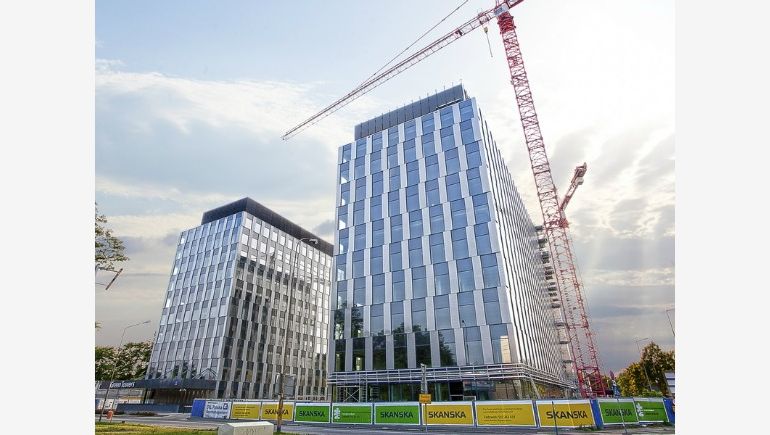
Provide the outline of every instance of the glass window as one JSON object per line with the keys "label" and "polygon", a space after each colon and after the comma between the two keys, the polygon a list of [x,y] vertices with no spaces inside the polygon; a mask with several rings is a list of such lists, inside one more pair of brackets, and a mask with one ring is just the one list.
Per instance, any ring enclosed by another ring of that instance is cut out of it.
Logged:
{"label": "glass window", "polygon": [[351,307],[351,336],[355,338],[364,336],[363,325],[363,307]]}
{"label": "glass window", "polygon": [[403,302],[399,301],[391,303],[391,318],[392,334],[400,333],[404,332],[404,323]]}
{"label": "glass window", "polygon": [[382,196],[378,195],[371,198],[370,201],[370,219],[373,220],[382,219]]}
{"label": "glass window", "polygon": [[446,177],[445,181],[447,192],[447,197],[449,201],[461,199],[462,195],[459,176],[458,174],[451,174]]}
{"label": "glass window", "polygon": [[382,370],[386,369],[386,336],[375,336],[372,338],[373,356],[373,366],[372,366],[374,370]]}
{"label": "glass window", "polygon": [[434,271],[434,281],[435,291],[436,295],[445,295],[450,293],[450,282],[448,264],[445,262],[441,263],[436,263],[433,265]]}
{"label": "glass window", "polygon": [[507,326],[504,324],[495,324],[490,326],[490,332],[492,348],[493,363],[499,364],[506,363],[511,363],[510,348],[508,332]]}
{"label": "glass window", "polygon": [[414,119],[411,119],[403,124],[404,126],[404,141],[406,141],[410,139],[414,139],[414,138],[416,134],[416,123]]}
{"label": "glass window", "polygon": [[459,111],[460,113],[460,117],[461,121],[467,120],[473,117],[473,109],[471,100],[464,100],[458,104]]}
{"label": "glass window", "polygon": [[377,172],[372,175],[372,195],[375,196],[381,195],[383,192],[383,172]]}
{"label": "glass window", "polygon": [[486,223],[474,225],[474,228],[477,254],[480,255],[485,254],[489,254],[492,252],[491,243],[489,235],[489,231]]}
{"label": "glass window", "polygon": [[348,206],[338,207],[338,229],[340,230],[344,229],[348,227],[347,212],[348,214],[347,207]]}
{"label": "glass window", "polygon": [[435,127],[435,124],[434,117],[433,113],[428,113],[430,114],[425,115],[421,118],[422,126],[422,130],[423,134],[428,133],[434,131]]}
{"label": "glass window", "polygon": [[409,162],[413,162],[417,160],[415,141],[413,138],[405,141],[403,146],[404,148],[404,161],[408,163]]}
{"label": "glass window", "polygon": [[403,240],[403,226],[402,224],[403,220],[401,214],[390,217],[390,223],[391,227],[390,236],[391,241],[399,241]]}
{"label": "glass window", "polygon": [[497,287],[499,284],[499,271],[497,267],[497,258],[495,254],[490,254],[481,256],[482,272],[483,279],[485,287]]}
{"label": "glass window", "polygon": [[388,147],[395,147],[399,141],[398,128],[399,127],[395,126],[388,129]]}
{"label": "glass window", "polygon": [[434,206],[431,206],[429,210],[431,230],[432,233],[442,232],[445,229],[443,215],[443,209],[442,205],[438,205]]}
{"label": "glass window", "polygon": [[349,167],[349,163],[344,163],[340,165],[339,174],[340,172],[340,184],[342,184],[346,183],[350,181]]}
{"label": "glass window", "polygon": [[389,216],[392,217],[400,214],[400,208],[399,193],[398,191],[388,192],[388,198]]}
{"label": "glass window", "polygon": [[472,197],[474,207],[474,211],[475,219],[477,223],[482,223],[490,221],[490,213],[486,194],[480,194]]}
{"label": "glass window", "polygon": [[401,242],[395,242],[389,244],[389,251],[390,271],[394,271],[399,270],[403,268],[401,254]]}
{"label": "glass window", "polygon": [[364,223],[364,201],[363,200],[359,201],[354,202],[353,223],[355,225]]}
{"label": "glass window", "polygon": [[477,326],[476,319],[474,297],[474,292],[467,292],[457,294],[458,304],[458,309],[461,327]]}
{"label": "glass window", "polygon": [[[471,120],[461,121],[460,125],[461,135],[461,139],[463,144],[469,144],[475,141],[474,132],[472,122]],[[478,151],[478,147],[476,147],[476,151]]]}
{"label": "glass window", "polygon": [[418,238],[409,239],[408,243],[409,255],[409,267],[423,266],[422,247],[421,238],[417,237]]}
{"label": "glass window", "polygon": [[405,274],[403,270],[393,272],[392,277],[392,301],[403,301],[405,298]]}
{"label": "glass window", "polygon": [[366,244],[366,224],[361,224],[363,225],[358,225],[354,227],[354,238],[353,249],[356,250],[364,249]]}
{"label": "glass window", "polygon": [[347,281],[339,281],[338,284],[337,289],[336,308],[347,308]]}
{"label": "glass window", "polygon": [[428,180],[425,184],[425,191],[426,195],[427,205],[430,206],[436,205],[440,203],[440,196],[438,184],[438,180]]}
{"label": "glass window", "polygon": [[362,155],[362,157],[356,158],[354,161],[354,177],[355,179],[359,179],[365,176],[365,159]]}
{"label": "glass window", "polygon": [[378,132],[372,136],[372,151],[375,152],[382,149],[383,145],[383,141],[382,132]]}
{"label": "glass window", "polygon": [[383,246],[374,246],[370,251],[370,273],[371,275],[383,273]]}
{"label": "glass window", "polygon": [[[455,147],[455,149],[451,149],[445,152],[446,174],[455,174],[460,171],[459,156],[458,151]],[[458,180],[459,183],[459,177]]]}
{"label": "glass window", "polygon": [[369,172],[372,173],[382,170],[381,151],[375,151],[369,156],[370,162],[370,167]]}
{"label": "glass window", "polygon": [[346,264],[344,256],[338,256],[336,265],[337,269],[337,280],[345,280],[346,278]]}
{"label": "glass window", "polygon": [[453,106],[448,106],[441,109],[440,111],[441,127],[449,126],[454,123],[453,110]]}
{"label": "glass window", "polygon": [[467,327],[469,328],[464,328],[465,342],[466,364],[471,365],[479,365],[484,364],[483,357],[483,353],[482,349],[480,331],[479,327]]}
{"label": "glass window", "polygon": [[424,364],[428,367],[432,367],[430,344],[430,333],[424,330],[420,331],[415,329],[415,349],[416,363],[418,367],[422,364]]}
{"label": "glass window", "polygon": [[420,210],[419,197],[419,186],[415,185],[406,188],[406,202],[407,210],[409,211]]}
{"label": "glass window", "polygon": [[412,269],[412,298],[423,298],[427,296],[427,289],[426,270],[424,266],[422,267],[417,267]]}
{"label": "glass window", "polygon": [[426,180],[434,180],[438,178],[439,174],[438,155],[430,155],[425,158],[426,172]]}
{"label": "glass window", "polygon": [[407,341],[406,334],[401,332],[403,329],[403,322],[400,329],[398,329],[399,333],[394,333],[393,337],[394,341],[394,369],[408,368],[407,348]]}
{"label": "glass window", "polygon": [[372,222],[372,246],[380,246],[384,244],[384,220],[380,219]]}
{"label": "glass window", "polygon": [[345,371],[345,357],[346,339],[336,339],[335,342],[335,371]]}
{"label": "glass window", "polygon": [[419,162],[414,161],[407,163],[407,186],[412,186],[416,187],[417,183],[419,183],[420,179],[419,174]]}
{"label": "glass window", "polygon": [[423,235],[422,216],[422,212],[419,210],[409,212],[409,222],[410,232],[409,230],[410,237],[417,237]]}
{"label": "glass window", "polygon": [[343,146],[342,159],[342,163],[345,163],[350,161],[351,157],[351,144],[347,144]]}
{"label": "glass window", "polygon": [[423,152],[423,156],[426,157],[431,156],[436,154],[435,148],[434,137],[433,132],[426,134],[424,134],[421,138]]}
{"label": "glass window", "polygon": [[387,147],[388,168],[392,168],[397,167],[399,162],[398,159],[398,150],[396,145],[395,144],[391,145],[389,143],[388,149]]}
{"label": "glass window", "polygon": [[469,252],[468,248],[466,232],[465,228],[460,228],[451,231],[452,244],[453,248],[453,255],[455,259],[465,258],[469,257]]}
{"label": "glass window", "polygon": [[358,178],[355,182],[355,199],[356,201],[360,201],[366,198],[366,177],[359,179]]}
{"label": "glass window", "polygon": [[394,167],[389,170],[389,191],[395,191],[401,187],[400,182],[400,167]]}
{"label": "glass window", "polygon": [[471,195],[475,195],[483,193],[483,188],[480,176],[480,172],[478,168],[469,168],[466,173],[468,185],[469,192]]}
{"label": "glass window", "polygon": [[365,351],[365,338],[353,338],[353,371],[364,371]]}
{"label": "glass window", "polygon": [[372,275],[372,303],[374,304],[385,303],[385,274]]}
{"label": "glass window", "polygon": [[365,306],[366,288],[366,282],[365,278],[354,278],[353,306]]}
{"label": "glass window", "polygon": [[445,255],[443,236],[443,232],[429,235],[429,239],[431,258],[431,262],[434,263],[441,262],[446,260]]}
{"label": "glass window", "polygon": [[458,279],[459,291],[461,292],[472,291],[475,289],[473,265],[471,260],[472,259],[469,258],[465,259],[457,260]]}
{"label": "glass window", "polygon": [[473,142],[466,145],[466,159],[468,168],[478,168],[481,164],[481,158],[479,148],[479,142]]}
{"label": "glass window", "polygon": [[350,201],[350,183],[343,183],[345,184],[341,184],[341,188],[340,203],[339,205],[343,206],[348,204]]}
{"label": "glass window", "polygon": [[465,207],[465,201],[462,199],[458,199],[460,200],[451,201],[450,204],[451,215],[453,228],[463,227],[467,226],[467,221]]}
{"label": "glass window", "polygon": [[361,138],[356,141],[356,157],[360,157],[365,155],[367,152],[366,142],[367,142],[365,138]]}
{"label": "glass window", "polygon": [[451,315],[449,305],[449,295],[443,295],[439,296],[434,296],[434,312],[436,327],[436,329],[446,329],[451,328]]}
{"label": "glass window", "polygon": [[359,251],[354,251],[352,255],[353,259],[353,266],[352,277],[356,278],[364,276],[364,250],[357,250]]}
{"label": "glass window", "polygon": [[457,364],[454,330],[450,329],[446,329],[438,331],[440,360],[441,366],[456,366]]}
{"label": "glass window", "polygon": [[456,144],[454,139],[453,128],[448,126],[447,128],[442,128],[440,132],[441,147],[443,151],[445,151],[456,148]]}
{"label": "glass window", "polygon": [[370,309],[370,334],[373,336],[380,335],[384,334],[384,325],[383,304],[378,304],[376,305],[372,305]]}
{"label": "glass window", "polygon": [[412,312],[412,331],[427,331],[427,324],[426,307],[425,298],[415,299],[411,300]]}

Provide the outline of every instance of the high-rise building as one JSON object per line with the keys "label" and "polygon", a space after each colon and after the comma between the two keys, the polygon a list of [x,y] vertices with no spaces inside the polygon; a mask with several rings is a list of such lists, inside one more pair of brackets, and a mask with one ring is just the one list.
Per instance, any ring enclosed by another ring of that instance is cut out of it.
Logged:
{"label": "high-rise building", "polygon": [[355,141],[339,148],[335,243],[329,352],[329,381],[334,400],[416,400],[421,388],[422,364],[433,400],[492,400],[564,395],[573,385],[566,371],[544,267],[544,258],[535,226],[527,213],[510,174],[477,105],[460,85],[355,126]]}
{"label": "high-rise building", "polygon": [[180,234],[167,291],[144,385],[148,392],[148,401],[158,403],[189,403],[196,397],[223,398],[274,398],[278,393],[277,378],[282,369],[284,334],[289,332],[286,359],[286,389],[295,384],[294,397],[321,401],[326,398],[326,361],[332,245],[249,198],[242,199],[204,213],[201,224]]}

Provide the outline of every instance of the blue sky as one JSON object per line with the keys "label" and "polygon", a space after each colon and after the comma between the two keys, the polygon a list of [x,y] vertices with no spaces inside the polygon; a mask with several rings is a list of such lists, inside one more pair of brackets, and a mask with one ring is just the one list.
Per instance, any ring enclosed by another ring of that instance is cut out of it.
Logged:
{"label": "blue sky", "polygon": [[[125,325],[151,319],[148,327],[130,329],[130,340],[148,339],[157,325],[178,231],[197,225],[204,211],[247,195],[331,241],[336,148],[352,139],[354,124],[461,81],[478,101],[534,221],[540,215],[497,25],[488,25],[492,57],[483,32],[478,29],[288,142],[279,139],[283,132],[354,87],[462,2],[386,2],[304,2],[96,1],[96,199],[117,234],[126,240],[130,261],[108,296],[96,286],[96,318],[105,326],[96,334],[96,344],[116,344]],[[635,338],[650,337],[667,350],[674,345],[665,310],[674,305],[674,1],[585,1],[527,0],[513,12],[556,184],[563,193],[575,166],[587,161],[589,174],[567,210],[600,358],[606,367],[616,372],[638,357]],[[432,40],[494,2],[471,0],[422,42]]]}

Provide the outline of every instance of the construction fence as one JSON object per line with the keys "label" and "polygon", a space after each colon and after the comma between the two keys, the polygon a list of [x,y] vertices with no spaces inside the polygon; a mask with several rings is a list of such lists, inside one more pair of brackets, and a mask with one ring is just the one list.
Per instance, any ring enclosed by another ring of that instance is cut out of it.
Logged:
{"label": "construction fence", "polygon": [[[282,421],[315,424],[405,425],[539,428],[558,427],[572,428],[587,427],[601,428],[608,426],[666,423],[674,424],[674,407],[671,399],[655,398],[602,398],[598,399],[566,400],[457,401],[423,404],[412,402],[336,403],[322,402],[284,402]],[[278,401],[265,401],[195,399],[190,416],[210,419],[253,420],[276,421],[278,413]]]}

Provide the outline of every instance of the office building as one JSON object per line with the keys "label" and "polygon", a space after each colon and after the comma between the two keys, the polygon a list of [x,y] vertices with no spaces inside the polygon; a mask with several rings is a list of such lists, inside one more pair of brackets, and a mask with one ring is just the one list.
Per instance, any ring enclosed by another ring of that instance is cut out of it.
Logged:
{"label": "office building", "polygon": [[148,391],[144,402],[190,404],[194,398],[275,398],[277,394],[277,378],[282,368],[284,335],[287,331],[287,312],[289,323],[286,387],[296,386],[293,396],[299,399],[326,400],[326,361],[332,245],[249,198],[245,198],[204,213],[201,224],[180,234],[146,378],[141,384]]}
{"label": "office building", "polygon": [[424,363],[427,382],[434,401],[471,399],[485,400],[564,396],[574,385],[566,372],[536,228],[525,209],[508,170],[476,103],[460,85],[355,126],[355,141],[339,148],[333,280],[329,351],[329,381],[335,401],[388,401],[417,400]]}

